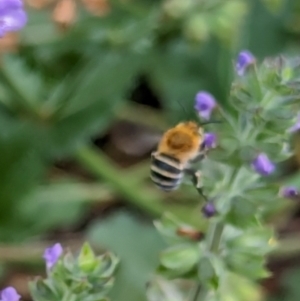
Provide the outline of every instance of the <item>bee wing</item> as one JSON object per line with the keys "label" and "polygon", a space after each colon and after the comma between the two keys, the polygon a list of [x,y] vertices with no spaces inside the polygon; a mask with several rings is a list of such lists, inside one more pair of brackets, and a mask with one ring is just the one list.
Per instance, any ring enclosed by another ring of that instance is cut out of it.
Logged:
{"label": "bee wing", "polygon": [[163,132],[156,130],[144,125],[136,124],[132,122],[126,121],[119,121],[112,129],[110,134],[112,143],[120,150],[128,155],[135,156],[142,156],[154,150],[162,136]]}

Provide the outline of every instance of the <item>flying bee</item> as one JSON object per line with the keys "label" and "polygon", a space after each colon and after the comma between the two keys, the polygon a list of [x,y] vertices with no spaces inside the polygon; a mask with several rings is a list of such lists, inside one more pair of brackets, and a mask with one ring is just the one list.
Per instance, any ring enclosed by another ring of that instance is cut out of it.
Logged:
{"label": "flying bee", "polygon": [[193,121],[189,121],[180,123],[174,127],[165,132],[159,143],[156,151],[152,153],[151,158],[152,159],[151,166],[151,178],[157,187],[165,191],[169,191],[176,190],[181,184],[185,174],[192,174],[193,178],[197,178],[196,183],[198,189],[199,187],[199,172],[198,174],[191,170],[190,165],[194,162],[199,161],[205,157],[206,151],[204,140],[204,133],[203,128]]}

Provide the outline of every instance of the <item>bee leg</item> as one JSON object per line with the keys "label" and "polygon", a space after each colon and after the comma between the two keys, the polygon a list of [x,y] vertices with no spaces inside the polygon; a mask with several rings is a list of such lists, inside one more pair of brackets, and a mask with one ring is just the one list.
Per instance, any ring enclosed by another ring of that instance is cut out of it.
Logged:
{"label": "bee leg", "polygon": [[192,181],[195,187],[198,192],[207,203],[208,199],[203,192],[202,186],[203,187],[201,180],[201,172],[196,170],[191,169],[189,168],[190,169],[185,169],[185,171],[190,177],[191,175]]}
{"label": "bee leg", "polygon": [[190,161],[190,163],[196,163],[201,161],[207,157],[207,152],[204,150],[203,150],[199,151],[199,152],[195,158]]}

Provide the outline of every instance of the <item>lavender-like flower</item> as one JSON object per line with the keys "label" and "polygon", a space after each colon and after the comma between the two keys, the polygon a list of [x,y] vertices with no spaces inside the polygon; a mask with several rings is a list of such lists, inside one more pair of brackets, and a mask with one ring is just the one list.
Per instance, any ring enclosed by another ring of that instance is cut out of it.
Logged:
{"label": "lavender-like flower", "polygon": [[268,157],[265,153],[261,153],[253,160],[252,164],[252,168],[258,173],[263,176],[267,176],[274,172],[275,168],[275,166],[274,164]]}
{"label": "lavender-like flower", "polygon": [[1,301],[19,301],[21,297],[13,287],[7,287],[1,291]]}
{"label": "lavender-like flower", "polygon": [[293,133],[299,130],[300,130],[300,112],[297,117],[297,121],[296,122],[292,127],[288,129],[288,132]]}
{"label": "lavender-like flower", "polygon": [[239,52],[239,54],[236,63],[236,71],[239,76],[243,76],[245,73],[245,72],[249,65],[253,64],[255,62],[255,58],[252,54],[252,53],[246,50]]}
{"label": "lavender-like flower", "polygon": [[206,149],[215,148],[216,146],[216,135],[213,133],[205,133],[204,138],[204,143],[203,141],[204,146]]}
{"label": "lavender-like flower", "polygon": [[196,94],[195,103],[195,107],[194,107],[198,113],[203,119],[208,120],[210,117],[213,110],[216,106],[216,102],[214,97],[209,93],[204,91],[201,91]]}
{"label": "lavender-like flower", "polygon": [[21,30],[26,24],[27,22],[27,15],[24,9],[23,8],[23,4],[22,0],[0,0],[0,37],[2,37],[8,32]]}
{"label": "lavender-like flower", "polygon": [[202,209],[202,213],[203,213],[205,217],[209,218],[215,215],[216,214],[216,210],[214,204],[211,202],[209,202],[205,204]]}
{"label": "lavender-like flower", "polygon": [[293,199],[299,196],[299,190],[297,188],[292,186],[287,186],[289,187],[282,187],[279,192],[279,195],[282,197],[290,199]]}
{"label": "lavender-like flower", "polygon": [[45,249],[43,257],[45,259],[47,270],[49,270],[55,265],[59,258],[62,254],[63,253],[63,249],[60,243],[57,243],[53,245],[53,246],[46,249]]}

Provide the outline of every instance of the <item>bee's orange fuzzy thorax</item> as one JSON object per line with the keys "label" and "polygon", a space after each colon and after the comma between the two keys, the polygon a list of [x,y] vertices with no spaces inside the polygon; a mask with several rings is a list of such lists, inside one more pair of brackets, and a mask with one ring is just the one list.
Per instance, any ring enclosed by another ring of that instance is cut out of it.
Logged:
{"label": "bee's orange fuzzy thorax", "polygon": [[200,145],[202,141],[202,135],[198,132],[199,127],[196,123],[192,122],[184,122],[186,123],[181,123],[167,131],[164,135],[158,147],[159,152],[168,154],[173,156],[178,159],[182,162],[186,162],[194,158],[198,153]]}

